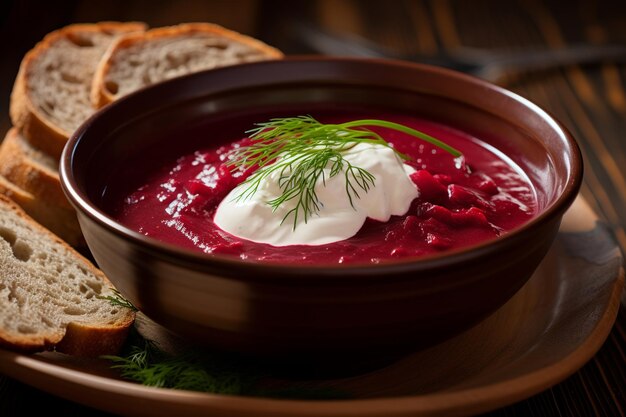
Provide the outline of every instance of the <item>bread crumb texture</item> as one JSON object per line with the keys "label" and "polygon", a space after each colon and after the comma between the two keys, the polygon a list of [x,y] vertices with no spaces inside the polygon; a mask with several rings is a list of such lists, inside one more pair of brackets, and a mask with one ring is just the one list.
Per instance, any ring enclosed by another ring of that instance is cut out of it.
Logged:
{"label": "bread crumb texture", "polygon": [[85,260],[55,237],[34,223],[15,207],[0,200],[0,343],[19,350],[34,351],[48,349],[62,341],[70,324],[79,328],[82,333],[81,339],[90,339],[89,334],[93,332],[95,340],[97,334],[115,333],[120,330],[120,343],[101,341],[115,351],[125,336],[125,330],[133,320],[133,314],[127,309],[113,305],[107,300],[100,298],[115,295],[105,277]]}
{"label": "bread crumb texture", "polygon": [[118,97],[123,96],[143,87],[194,72],[243,63],[265,60],[273,58],[266,49],[262,49],[253,44],[243,43],[216,33],[198,32],[188,32],[180,35],[165,36],[158,38],[154,37],[118,45],[112,56],[109,71],[104,82],[104,86],[108,93]]}
{"label": "bread crumb texture", "polygon": [[29,96],[32,102],[45,116],[48,120],[66,132],[71,133],[85,120],[93,113],[90,98],[90,91],[92,78],[100,58],[115,38],[115,34],[103,31],[76,31],[66,31],[65,36],[58,37],[50,48],[45,49],[32,63],[26,77],[28,90],[37,92]]}

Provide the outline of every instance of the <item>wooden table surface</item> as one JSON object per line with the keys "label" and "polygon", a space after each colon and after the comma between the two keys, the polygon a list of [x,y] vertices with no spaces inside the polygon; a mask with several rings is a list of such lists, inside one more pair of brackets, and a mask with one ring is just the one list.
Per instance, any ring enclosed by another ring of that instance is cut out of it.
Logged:
{"label": "wooden table surface", "polygon": [[[63,8],[48,2],[2,0],[0,4],[0,31],[2,54],[0,67],[0,131],[8,130],[8,98],[21,58],[45,33],[69,23],[105,20],[143,20],[154,26],[189,21],[211,21],[260,38],[290,54],[314,52],[310,45],[293,32],[294,23],[309,22],[331,32],[365,39],[394,54],[433,54],[456,51],[469,47],[490,53],[495,50],[518,51],[529,49],[558,48],[574,44],[626,44],[626,2],[583,0],[574,1],[430,0],[389,0],[385,1],[323,0],[304,2],[277,0],[264,2],[251,0],[195,1],[170,2],[153,0],[66,1]],[[562,68],[524,74],[510,74],[499,83],[533,101],[554,114],[578,139],[585,158],[585,178],[581,192],[594,209],[609,225],[624,252],[626,243],[626,59],[616,62]],[[616,324],[603,347],[593,359],[578,372],[560,384],[527,400],[490,413],[495,416],[623,416],[626,412],[626,312],[623,300]],[[42,407],[62,416],[103,416],[108,414],[57,398],[0,375],[0,416],[30,415]]]}

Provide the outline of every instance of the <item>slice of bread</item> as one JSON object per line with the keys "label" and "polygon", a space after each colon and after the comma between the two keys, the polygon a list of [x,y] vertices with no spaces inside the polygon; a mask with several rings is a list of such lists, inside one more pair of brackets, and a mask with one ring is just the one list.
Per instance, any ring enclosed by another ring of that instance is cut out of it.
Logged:
{"label": "slice of bread", "polygon": [[35,148],[20,134],[16,128],[12,128],[8,132],[0,146],[0,174],[17,186],[40,199],[43,205],[54,205],[69,209],[73,208],[63,193],[58,172],[58,161]]}
{"label": "slice of bread", "polygon": [[71,246],[76,247],[81,247],[85,245],[84,239],[74,210],[69,208],[42,202],[32,194],[20,188],[0,175],[0,194],[11,199],[20,206],[30,216],[60,237]]}
{"label": "slice of bread", "polygon": [[12,91],[10,111],[12,122],[33,145],[55,158],[59,158],[64,145],[74,130],[94,112],[90,99],[90,93],[93,76],[100,60],[107,49],[118,36],[126,33],[145,30],[145,25],[141,23],[126,23],[104,22],[96,24],[81,24],[71,25],[50,33],[30,51],[26,55],[22,62]]}
{"label": "slice of bread", "polygon": [[19,351],[40,351],[54,348],[65,353],[89,356],[114,353],[120,348],[134,319],[134,312],[127,308],[115,305],[101,297],[115,296],[112,285],[105,276],[85,259],[62,241],[25,214],[17,205],[4,196],[0,196],[0,345]]}
{"label": "slice of bread", "polygon": [[198,71],[247,62],[283,58],[283,53],[256,39],[229,30],[217,25],[206,23],[191,23],[175,26],[158,28],[139,33],[128,34],[118,39],[103,58],[94,76],[91,96],[93,105],[101,107],[131,92],[154,83]]}

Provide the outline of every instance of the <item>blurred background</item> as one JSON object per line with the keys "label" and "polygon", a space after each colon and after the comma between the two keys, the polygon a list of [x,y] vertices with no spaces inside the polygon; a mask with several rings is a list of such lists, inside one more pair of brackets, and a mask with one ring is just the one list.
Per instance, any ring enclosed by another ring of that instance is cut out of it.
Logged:
{"label": "blurred background", "polygon": [[[299,0],[83,0],[47,1],[33,0],[0,0],[0,30],[2,54],[0,71],[0,128],[7,128],[8,97],[22,56],[48,32],[74,22],[95,22],[103,20],[137,20],[146,22],[152,27],[194,21],[213,22],[261,39],[289,54],[313,53],[358,54],[375,52],[397,57],[437,55],[443,51],[452,52],[468,47],[482,50],[545,47],[559,47],[572,43],[602,44],[610,41],[626,44],[626,2],[585,0],[562,1],[516,0],[511,1],[493,0]],[[352,51],[344,44],[332,45],[333,39],[322,39],[327,34],[339,37],[340,41],[353,40],[357,44]],[[615,93],[610,93],[611,104],[626,109],[626,101]]]}

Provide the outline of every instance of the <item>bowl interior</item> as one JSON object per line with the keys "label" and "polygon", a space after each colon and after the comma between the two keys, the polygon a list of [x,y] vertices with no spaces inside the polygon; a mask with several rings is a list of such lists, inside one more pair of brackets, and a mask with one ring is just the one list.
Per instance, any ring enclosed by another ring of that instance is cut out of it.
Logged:
{"label": "bowl interior", "polygon": [[[335,109],[378,109],[409,114],[446,125],[474,136],[503,153],[525,173],[536,190],[539,212],[544,214],[559,204],[570,204],[581,172],[577,147],[567,133],[547,114],[531,103],[507,91],[468,76],[437,68],[384,61],[344,59],[293,59],[284,61],[256,63],[195,74],[158,85],[122,99],[91,119],[79,129],[68,145],[65,155],[70,191],[94,213],[124,231],[111,217],[106,197],[111,193],[128,191],[140,185],[136,179],[145,177],[145,172],[177,157],[214,143],[240,138],[256,122],[279,116],[306,114]],[[122,171],[125,182],[113,181]]]}

